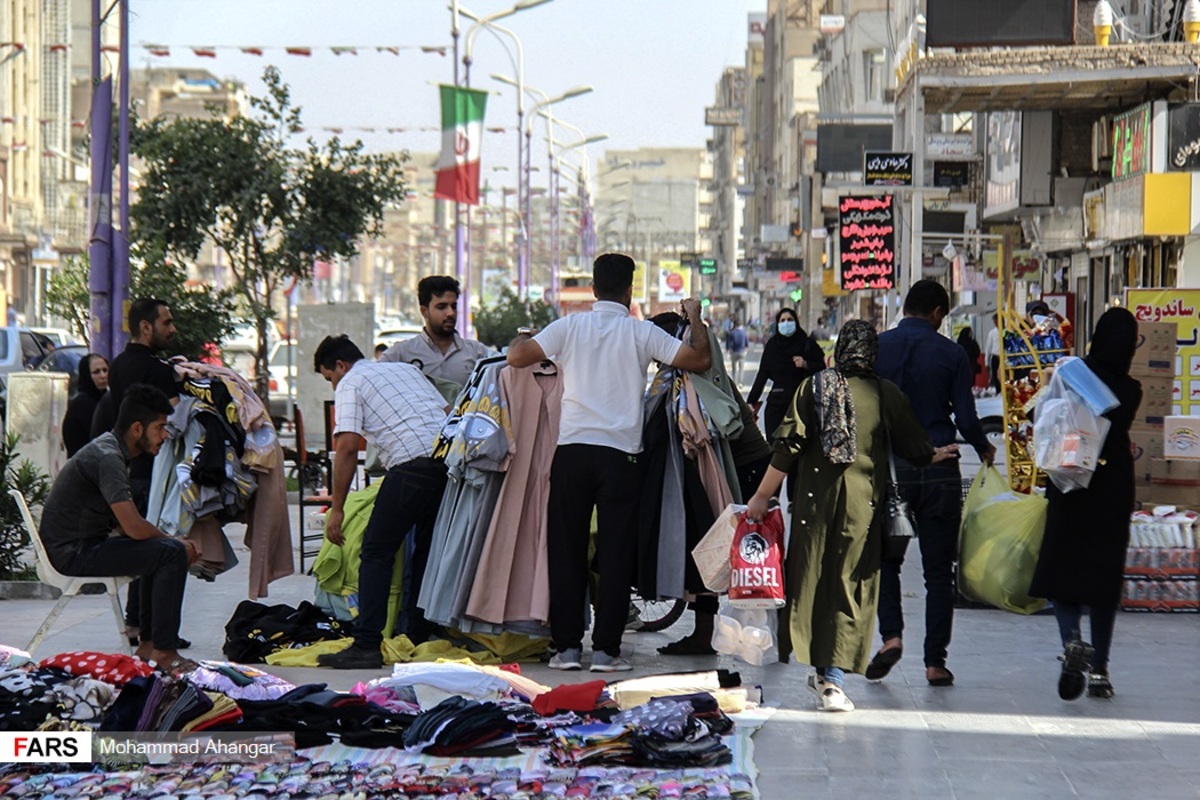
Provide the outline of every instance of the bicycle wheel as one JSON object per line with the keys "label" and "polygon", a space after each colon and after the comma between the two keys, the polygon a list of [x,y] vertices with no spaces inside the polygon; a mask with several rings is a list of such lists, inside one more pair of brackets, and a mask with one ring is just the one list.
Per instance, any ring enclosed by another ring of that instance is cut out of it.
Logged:
{"label": "bicycle wheel", "polygon": [[667,629],[681,617],[686,607],[686,601],[681,599],[646,599],[635,595],[631,601],[631,619],[627,628],[647,632],[657,632]]}

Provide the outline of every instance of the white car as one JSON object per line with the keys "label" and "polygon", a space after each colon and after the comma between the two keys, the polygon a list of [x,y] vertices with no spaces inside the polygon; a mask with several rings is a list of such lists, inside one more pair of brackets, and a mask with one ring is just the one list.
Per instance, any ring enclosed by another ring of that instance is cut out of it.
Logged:
{"label": "white car", "polygon": [[423,329],[422,326],[405,325],[386,329],[381,329],[376,332],[376,345],[384,344],[390,347],[394,344],[413,338],[421,334]]}
{"label": "white car", "polygon": [[[273,419],[291,418],[291,411],[289,404],[289,387],[294,382],[297,371],[297,360],[299,352],[295,342],[280,340],[272,346],[268,359],[268,384],[270,403],[270,413]],[[289,367],[289,351],[291,362]]]}

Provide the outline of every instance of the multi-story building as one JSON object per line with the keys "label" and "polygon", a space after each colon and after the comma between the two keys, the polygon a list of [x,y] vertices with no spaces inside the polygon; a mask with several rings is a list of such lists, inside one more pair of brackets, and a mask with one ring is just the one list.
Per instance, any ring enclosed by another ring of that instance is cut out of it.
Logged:
{"label": "multi-story building", "polygon": [[206,119],[216,114],[229,118],[249,112],[249,101],[245,85],[238,81],[219,78],[209,71],[198,68],[155,67],[132,70],[130,76],[130,99],[132,108],[141,119],[169,118],[183,118]]}
{"label": "multi-story building", "polygon": [[660,261],[675,262],[685,253],[712,255],[710,238],[712,154],[704,148],[642,148],[635,150],[607,150],[598,169],[595,210],[598,245],[602,250],[621,250],[646,265],[648,293],[645,301],[654,309],[657,297],[657,272]]}
{"label": "multi-story building", "polygon": [[[1091,25],[1076,24],[1076,18],[1092,20],[1097,1],[1049,0],[1035,14],[1011,17],[1005,26],[994,23],[1015,4],[1001,0],[981,4],[965,17],[943,0],[910,1],[892,4],[893,36],[896,41],[896,149],[912,153],[915,190],[900,196],[899,248],[905,285],[923,275],[941,278],[954,289],[960,305],[994,308],[998,271],[1012,278],[1010,296],[1019,311],[1028,298],[1056,295],[1074,318],[1079,346],[1104,308],[1122,302],[1124,289],[1200,286],[1200,238],[1194,234],[1192,209],[1200,207],[1191,185],[1200,167],[1189,155],[1190,142],[1200,136],[1200,107],[1195,102],[1194,44],[1183,43],[1182,4],[1153,3],[1103,5],[1113,14],[1110,43],[1097,42]],[[966,193],[948,188],[942,152],[957,147],[948,124],[971,131],[979,161],[960,172],[969,183]],[[947,227],[958,233],[954,269],[939,255],[947,243]],[[966,205],[961,220],[946,220],[956,202]],[[970,128],[961,123],[965,115],[975,115]]]}
{"label": "multi-story building", "polygon": [[742,67],[730,67],[725,70],[716,86],[714,105],[706,110],[706,123],[713,128],[709,146],[713,161],[713,177],[710,189],[713,202],[707,235],[711,242],[716,263],[716,273],[708,278],[701,276],[701,285],[716,306],[716,315],[725,312],[747,319],[758,316],[757,294],[748,290],[745,271],[738,267],[746,265],[741,232],[745,203],[739,191],[745,180],[745,158],[746,70]]}

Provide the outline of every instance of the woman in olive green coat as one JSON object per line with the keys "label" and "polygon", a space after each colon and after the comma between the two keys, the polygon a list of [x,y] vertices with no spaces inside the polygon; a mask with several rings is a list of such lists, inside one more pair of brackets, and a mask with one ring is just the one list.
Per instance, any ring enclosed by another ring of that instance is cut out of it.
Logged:
{"label": "woman in olive green coat", "polygon": [[761,519],[773,494],[793,466],[798,466],[798,477],[786,563],[786,618],[791,646],[799,661],[816,667],[807,684],[818,696],[819,709],[848,712],[854,707],[843,691],[845,672],[863,673],[869,661],[878,597],[878,577],[883,545],[883,510],[889,478],[888,440],[895,454],[918,466],[957,456],[957,444],[935,449],[912,412],[907,398],[895,385],[874,375],[878,339],[871,324],[854,320],[840,330],[835,351],[836,365],[805,381],[795,395],[790,410],[777,434],[771,466],[749,504],[749,519]]}

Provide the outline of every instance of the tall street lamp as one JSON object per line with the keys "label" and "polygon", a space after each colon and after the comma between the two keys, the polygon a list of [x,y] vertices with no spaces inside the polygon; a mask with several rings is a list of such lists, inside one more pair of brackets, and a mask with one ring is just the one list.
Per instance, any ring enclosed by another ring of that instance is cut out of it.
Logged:
{"label": "tall street lamp", "polygon": [[[551,284],[554,288],[556,302],[559,288],[559,277],[561,270],[561,221],[560,217],[561,205],[561,164],[563,156],[572,150],[608,139],[608,134],[603,133],[589,136],[568,144],[560,145],[558,155],[551,150],[552,169],[551,174],[552,185],[551,208],[551,245],[552,249],[551,274]],[[585,217],[580,220],[582,229],[588,224],[587,195],[586,179],[588,159],[585,152],[582,160],[580,194]],[[581,236],[580,256],[584,255],[583,243],[587,237]],[[567,127],[575,128],[575,126],[559,122]]]}
{"label": "tall street lamp", "polygon": [[[526,120],[524,131],[526,156],[525,165],[526,174],[524,206],[526,234],[525,245],[527,253],[526,260],[530,262],[532,251],[531,237],[532,229],[532,192],[530,178],[532,155],[532,122],[537,113],[567,99],[590,93],[594,89],[589,85],[582,85],[570,89],[553,97],[538,89],[527,86],[523,89],[539,95],[544,99],[534,105]],[[516,82],[504,75],[492,74],[492,78],[507,85],[517,86]]]}
{"label": "tall street lamp", "polygon": [[[465,38],[463,59],[464,71],[464,85],[470,87],[470,68],[472,61],[472,51],[476,37],[482,27],[487,27],[494,31],[499,30],[509,35],[517,45],[518,59],[513,63],[519,77],[523,80],[523,48],[518,37],[510,31],[494,24],[498,20],[552,1],[552,0],[519,0],[511,8],[482,17],[462,8],[455,2],[451,8],[456,17],[460,14],[474,21],[468,30]],[[466,210],[466,243],[460,250],[463,259],[459,270],[463,296],[467,298],[467,309],[460,319],[464,320],[459,326],[465,332],[469,330],[471,286],[471,247],[470,242],[471,220],[471,210],[469,205]],[[523,109],[519,97],[518,118],[518,175],[521,167],[520,136],[521,113]],[[509,51],[510,61],[513,55]]]}

